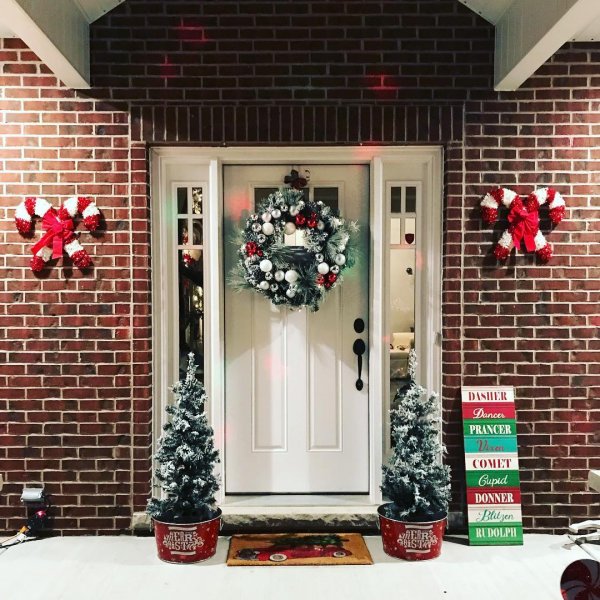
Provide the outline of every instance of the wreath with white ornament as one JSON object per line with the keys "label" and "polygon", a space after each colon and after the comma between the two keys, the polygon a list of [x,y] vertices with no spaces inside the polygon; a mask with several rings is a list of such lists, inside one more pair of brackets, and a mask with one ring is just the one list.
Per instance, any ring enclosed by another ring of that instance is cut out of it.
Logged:
{"label": "wreath with white ornament", "polygon": [[[307,307],[313,312],[318,310],[327,293],[341,283],[343,272],[355,263],[352,235],[358,230],[356,223],[344,220],[337,212],[322,202],[307,199],[304,191],[291,188],[285,188],[271,194],[259,202],[256,213],[249,215],[239,236],[238,262],[233,271],[230,281],[235,288],[256,290],[276,305],[285,305],[291,308]],[[285,236],[293,236],[299,231],[303,233],[303,246],[285,244]]]}
{"label": "wreath with white ornament", "polygon": [[536,190],[524,199],[513,191],[506,188],[499,188],[485,195],[480,204],[481,208],[483,221],[488,225],[493,224],[498,218],[499,207],[503,206],[509,210],[508,216],[509,226],[502,234],[493,251],[494,256],[499,260],[503,261],[507,259],[513,248],[519,249],[522,243],[528,252],[535,252],[539,259],[546,264],[553,256],[553,249],[539,228],[539,210],[541,206],[548,204],[550,222],[555,225],[561,222],[565,215],[566,204],[561,194],[552,188],[541,188]]}
{"label": "wreath with white ornament", "polygon": [[31,233],[34,226],[33,217],[41,218],[43,227],[46,232],[39,241],[32,246],[31,251],[33,255],[30,262],[30,267],[34,273],[42,271],[47,262],[61,257],[65,250],[77,268],[84,270],[92,264],[91,258],[87,252],[81,245],[78,240],[73,219],[80,214],[86,228],[90,231],[95,231],[100,225],[100,213],[94,201],[87,197],[73,196],[64,201],[57,211],[46,199],[37,197],[28,197],[19,204],[15,212],[15,226],[20,233],[25,235]]}

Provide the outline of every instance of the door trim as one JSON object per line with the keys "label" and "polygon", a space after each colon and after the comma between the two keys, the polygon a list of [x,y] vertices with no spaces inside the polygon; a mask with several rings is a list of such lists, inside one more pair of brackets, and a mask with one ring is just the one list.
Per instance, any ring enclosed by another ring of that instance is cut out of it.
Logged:
{"label": "door trim", "polygon": [[[208,182],[208,201],[205,206],[205,241],[211,252],[204,254],[207,318],[205,323],[206,375],[205,387],[209,398],[208,415],[215,432],[215,444],[224,458],[225,421],[224,386],[224,286],[222,236],[223,206],[223,165],[230,164],[370,164],[370,240],[369,429],[370,473],[369,496],[356,496],[356,505],[376,507],[382,500],[380,489],[386,402],[389,386],[389,353],[387,347],[389,285],[387,275],[389,267],[389,210],[386,199],[386,180],[393,179],[394,164],[411,165],[424,174],[421,225],[416,248],[429,260],[420,274],[421,296],[428,299],[429,308],[419,327],[419,378],[429,390],[441,393],[441,274],[442,238],[442,180],[443,148],[439,146],[393,147],[389,146],[241,147],[156,147],[151,150],[151,183],[152,257],[163,257],[169,239],[168,220],[163,218],[165,202],[170,196],[169,167],[186,168],[190,174],[185,178]],[[155,259],[152,263],[153,301],[153,450],[165,420],[165,407],[168,401],[168,388],[177,376],[168,357],[176,344],[167,322],[173,312],[168,288],[174,267]],[[234,498],[225,496],[223,461],[218,469],[223,483],[216,501],[235,512]],[[322,507],[318,498],[307,497],[299,509],[306,514],[306,505],[330,510],[331,506]],[[258,513],[274,507],[269,501],[262,509],[258,504],[252,508]],[[293,512],[293,507],[287,506],[287,513]]]}

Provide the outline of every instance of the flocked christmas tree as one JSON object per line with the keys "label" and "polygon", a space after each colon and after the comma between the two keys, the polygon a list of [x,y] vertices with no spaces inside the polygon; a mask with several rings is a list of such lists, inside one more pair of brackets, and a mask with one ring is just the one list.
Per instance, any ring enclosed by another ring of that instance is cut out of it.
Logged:
{"label": "flocked christmas tree", "polygon": [[439,439],[438,426],[440,420],[438,416],[438,398],[436,394],[429,395],[423,387],[415,382],[416,354],[412,349],[409,355],[408,373],[410,380],[407,385],[397,391],[395,398],[398,407],[390,411],[393,454],[388,464],[383,466],[383,478],[382,491],[393,503],[386,505],[386,517],[404,520],[434,520],[440,517],[441,513],[447,513],[450,494],[450,468],[440,463],[444,449]]}
{"label": "flocked christmas tree", "polygon": [[153,498],[148,501],[147,511],[151,516],[161,521],[181,523],[207,520],[215,516],[214,495],[219,488],[218,480],[214,473],[214,466],[219,460],[218,452],[214,447],[213,431],[209,424],[204,410],[204,406],[207,398],[202,384],[196,378],[196,367],[193,353],[190,353],[186,377],[174,385],[173,389],[177,401],[166,409],[171,418],[163,428],[164,432],[159,441],[158,449],[154,457],[159,465],[155,472],[165,496],[160,499]]}

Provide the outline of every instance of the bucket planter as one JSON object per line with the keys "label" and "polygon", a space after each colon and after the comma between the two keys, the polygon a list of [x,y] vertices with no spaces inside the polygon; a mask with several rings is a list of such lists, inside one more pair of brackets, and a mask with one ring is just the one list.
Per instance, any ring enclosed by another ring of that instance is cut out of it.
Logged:
{"label": "bucket planter", "polygon": [[423,560],[435,558],[440,555],[442,547],[442,540],[446,525],[446,514],[440,514],[430,520],[420,520],[396,519],[386,515],[390,504],[386,504],[379,507],[378,511],[379,517],[379,523],[384,551],[391,557],[409,560]]}
{"label": "bucket planter", "polygon": [[158,498],[150,498],[146,511],[153,518],[158,557],[164,561],[174,563],[193,563],[207,560],[215,554],[218,536],[221,526],[221,510],[215,506],[215,492],[220,488],[213,467],[220,459],[214,447],[214,433],[208,422],[204,408],[206,397],[203,386],[196,376],[196,367],[193,353],[190,353],[186,377],[172,387],[177,401],[166,409],[170,417],[169,422],[165,424],[154,458],[158,464],[155,475],[161,486],[162,496]]}
{"label": "bucket planter", "polygon": [[212,519],[193,523],[180,524],[163,522],[157,519],[153,519],[158,556],[163,561],[173,563],[194,563],[206,560],[215,555],[218,537],[221,527],[221,510],[217,508],[217,514]]}
{"label": "bucket planter", "polygon": [[391,410],[390,419],[393,448],[393,454],[387,464],[383,466],[382,492],[392,501],[379,507],[378,513],[384,551],[390,556],[407,560],[422,560],[434,558],[440,555],[450,496],[450,470],[440,462],[444,449],[439,440],[439,403],[436,394],[429,395],[424,388],[415,382],[416,353],[411,349],[408,368],[409,383],[397,391],[394,401],[397,408]]}

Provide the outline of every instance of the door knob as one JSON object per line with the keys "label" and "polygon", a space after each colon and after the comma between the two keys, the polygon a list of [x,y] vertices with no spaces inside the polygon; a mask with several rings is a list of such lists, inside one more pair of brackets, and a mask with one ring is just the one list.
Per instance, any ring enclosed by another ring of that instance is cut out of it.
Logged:
{"label": "door knob", "polygon": [[366,345],[362,339],[359,338],[354,341],[353,347],[353,352],[357,355],[358,363],[358,377],[356,381],[356,389],[359,391],[363,390],[364,384],[361,377],[362,371],[362,356],[366,350]]}

